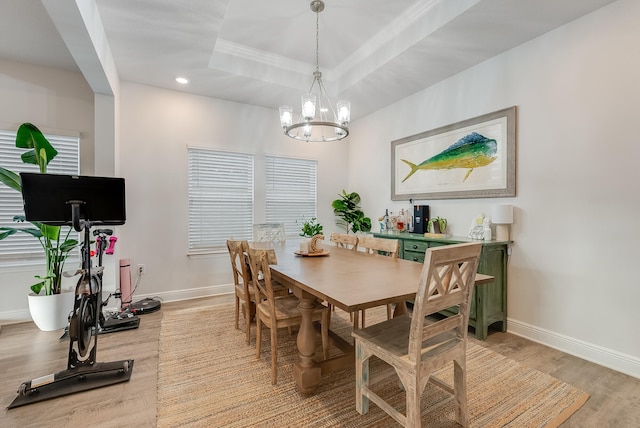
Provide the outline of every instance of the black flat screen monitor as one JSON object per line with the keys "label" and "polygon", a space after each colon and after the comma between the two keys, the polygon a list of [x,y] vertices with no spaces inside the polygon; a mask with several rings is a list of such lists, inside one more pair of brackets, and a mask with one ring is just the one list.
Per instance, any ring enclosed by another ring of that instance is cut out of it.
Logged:
{"label": "black flat screen monitor", "polygon": [[126,219],[125,204],[125,183],[123,178],[33,173],[21,173],[23,201],[26,219],[30,221],[35,221],[50,225],[72,225],[72,200],[79,206],[79,220],[89,221],[93,224],[116,225],[123,225]]}

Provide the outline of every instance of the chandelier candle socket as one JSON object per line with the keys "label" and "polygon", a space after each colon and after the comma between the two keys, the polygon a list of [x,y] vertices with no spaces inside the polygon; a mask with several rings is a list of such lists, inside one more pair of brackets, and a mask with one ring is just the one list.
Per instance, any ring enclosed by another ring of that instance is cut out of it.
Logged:
{"label": "chandelier candle socket", "polygon": [[319,69],[319,13],[324,10],[324,2],[320,0],[315,0],[310,3],[310,8],[316,15],[316,68],[313,74],[313,81],[308,93],[301,96],[301,113],[297,122],[293,124],[293,110],[290,106],[284,105],[279,107],[280,122],[285,134],[293,139],[310,142],[324,142],[341,140],[349,135],[348,125],[350,121],[350,102],[345,100],[338,100],[335,109],[322,82],[322,74]]}

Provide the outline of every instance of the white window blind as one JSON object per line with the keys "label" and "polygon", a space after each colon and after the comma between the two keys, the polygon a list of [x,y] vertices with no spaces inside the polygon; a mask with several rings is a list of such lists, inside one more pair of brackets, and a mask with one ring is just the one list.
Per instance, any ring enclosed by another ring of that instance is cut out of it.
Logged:
{"label": "white window blind", "polygon": [[[37,239],[30,235],[23,233],[17,233],[3,240],[0,240],[0,262],[28,262],[43,259],[44,253]],[[52,146],[58,151],[58,155],[50,162],[47,168],[47,173],[70,174],[79,174],[79,138],[64,136],[45,134]],[[16,132],[0,130],[0,166],[19,174],[21,172],[39,172],[38,165],[24,164],[19,156],[27,150],[15,147]],[[23,203],[21,194],[0,182],[0,227],[30,227],[30,223],[15,223],[12,218],[17,215],[24,215]],[[67,228],[63,228],[62,233],[66,234]]]}
{"label": "white window blind", "polygon": [[226,240],[232,236],[236,239],[251,240],[253,227],[253,174],[254,160],[252,155],[195,148],[188,148],[189,224],[189,253],[195,253],[226,249]]}
{"label": "white window blind", "polygon": [[298,238],[304,219],[308,220],[317,216],[317,161],[270,156],[266,156],[266,219],[268,223],[284,223],[287,238]]}

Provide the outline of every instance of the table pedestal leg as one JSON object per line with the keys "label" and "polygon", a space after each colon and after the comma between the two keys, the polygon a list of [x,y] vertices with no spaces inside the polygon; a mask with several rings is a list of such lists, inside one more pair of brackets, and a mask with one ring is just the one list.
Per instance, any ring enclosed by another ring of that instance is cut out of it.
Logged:
{"label": "table pedestal leg", "polygon": [[403,315],[407,315],[408,313],[405,300],[400,302],[396,302],[393,315],[394,318]]}
{"label": "table pedestal leg", "polygon": [[302,318],[300,327],[297,338],[297,345],[300,357],[300,361],[295,363],[293,369],[294,378],[300,390],[303,394],[310,394],[314,392],[320,382],[321,372],[321,368],[317,366],[313,358],[316,346],[316,333],[313,325],[312,314],[315,304],[315,298],[301,298],[298,306]]}

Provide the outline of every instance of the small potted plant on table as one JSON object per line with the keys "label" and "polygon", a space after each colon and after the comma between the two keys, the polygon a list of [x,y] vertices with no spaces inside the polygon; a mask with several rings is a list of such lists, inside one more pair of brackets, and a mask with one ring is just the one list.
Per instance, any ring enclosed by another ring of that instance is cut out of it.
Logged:
{"label": "small potted plant on table", "polygon": [[323,227],[320,223],[318,223],[316,218],[314,217],[309,220],[304,219],[299,236],[301,236],[304,238],[300,245],[300,252],[304,254],[305,253],[310,253],[317,252],[318,249],[316,243],[317,239],[324,239],[324,236],[322,235]]}

